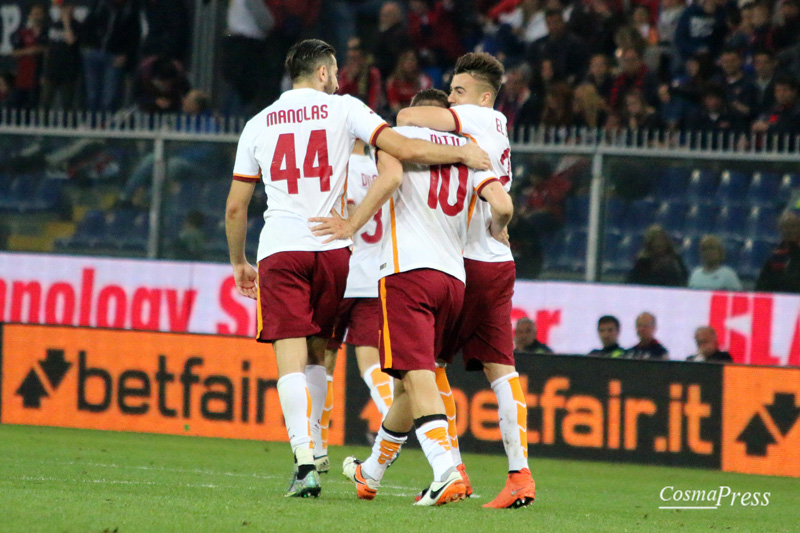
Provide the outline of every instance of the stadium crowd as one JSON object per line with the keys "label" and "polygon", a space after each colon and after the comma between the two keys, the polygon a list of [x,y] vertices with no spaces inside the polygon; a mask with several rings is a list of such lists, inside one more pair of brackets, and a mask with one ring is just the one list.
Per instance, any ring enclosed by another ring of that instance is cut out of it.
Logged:
{"label": "stadium crowd", "polygon": [[[507,116],[511,133],[536,124],[555,128],[656,129],[735,133],[799,133],[798,79],[800,75],[799,0],[702,0],[688,3],[681,0],[626,2],[615,0],[407,0],[256,1],[231,0],[227,15],[227,34],[221,43],[221,75],[230,85],[234,98],[227,98],[219,111],[252,114],[274,100],[286,85],[281,58],[296,39],[309,36],[323,37],[336,46],[341,67],[341,92],[358,97],[389,120],[420,88],[446,88],[454,60],[467,50],[485,50],[503,60],[508,76],[496,107]],[[0,75],[0,101],[5,107],[84,108],[94,111],[114,111],[127,104],[146,112],[178,112],[190,87],[186,73],[190,55],[190,4],[184,0],[94,0],[84,21],[76,20],[71,0],[52,0],[56,16],[49,17],[45,4],[33,4],[25,23],[12,37],[17,70]]]}

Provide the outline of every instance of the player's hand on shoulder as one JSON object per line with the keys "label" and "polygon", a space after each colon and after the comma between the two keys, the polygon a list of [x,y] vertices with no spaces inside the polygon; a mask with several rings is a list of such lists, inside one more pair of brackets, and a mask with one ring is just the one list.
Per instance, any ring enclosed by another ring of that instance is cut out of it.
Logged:
{"label": "player's hand on shoulder", "polygon": [[479,170],[487,170],[491,168],[491,161],[488,154],[475,143],[469,142],[461,148],[463,156],[462,162],[468,167]]}
{"label": "player's hand on shoulder", "polygon": [[348,219],[343,218],[336,210],[331,210],[331,217],[315,217],[309,218],[309,222],[317,224],[311,227],[312,234],[318,237],[329,236],[323,243],[324,245],[333,241],[352,238],[355,232],[352,225]]}
{"label": "player's hand on shoulder", "polygon": [[238,292],[242,295],[249,298],[256,299],[258,294],[257,281],[257,271],[248,263],[233,265],[234,274],[234,278]]}

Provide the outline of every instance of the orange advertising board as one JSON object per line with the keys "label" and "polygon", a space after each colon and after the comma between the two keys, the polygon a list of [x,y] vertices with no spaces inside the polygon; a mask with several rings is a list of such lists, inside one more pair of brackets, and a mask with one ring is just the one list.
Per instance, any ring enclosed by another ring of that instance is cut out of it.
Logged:
{"label": "orange advertising board", "polygon": [[[278,441],[288,441],[277,391],[278,374],[272,346],[244,338],[203,335],[27,325],[4,325],[2,331],[2,391],[0,395],[0,423],[36,425]],[[329,437],[329,444],[342,444],[344,440],[345,357],[342,352],[335,371],[336,387]]]}
{"label": "orange advertising board", "polygon": [[782,475],[800,477],[800,369],[736,366],[725,366],[723,377],[723,394],[722,469],[726,471],[770,475]]}

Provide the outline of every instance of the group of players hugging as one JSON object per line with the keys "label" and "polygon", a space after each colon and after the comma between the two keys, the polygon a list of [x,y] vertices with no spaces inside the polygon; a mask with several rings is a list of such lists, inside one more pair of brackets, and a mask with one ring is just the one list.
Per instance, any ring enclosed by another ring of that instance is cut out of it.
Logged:
{"label": "group of players hugging", "polygon": [[[395,461],[412,428],[433,471],[433,482],[415,497],[415,505],[434,506],[460,501],[473,493],[459,450],[454,400],[444,368],[461,352],[466,369],[484,372],[497,398],[499,426],[508,460],[507,484],[487,508],[516,508],[531,504],[536,495],[527,457],[527,409],[514,362],[510,312],[516,270],[508,241],[507,226],[512,216],[510,151],[504,115],[492,109],[504,76],[503,65],[487,53],[468,53],[457,60],[449,94],[433,89],[422,91],[397,117],[398,127],[393,128],[356,98],[339,94],[334,48],[322,41],[310,39],[293,45],[285,62],[294,87],[248,122],[240,137],[226,210],[226,233],[238,292],[257,301],[258,325],[257,341],[273,343],[279,374],[277,387],[295,463],[288,497],[316,497],[321,493],[320,473],[328,472],[327,434],[333,398],[333,367],[342,341],[354,346],[359,368],[383,419],[369,457],[363,461],[351,456],[344,459],[343,474],[355,484],[357,498],[370,500],[376,497],[387,468]],[[247,207],[257,182],[263,181],[269,201],[259,242],[257,269],[245,257]]]}

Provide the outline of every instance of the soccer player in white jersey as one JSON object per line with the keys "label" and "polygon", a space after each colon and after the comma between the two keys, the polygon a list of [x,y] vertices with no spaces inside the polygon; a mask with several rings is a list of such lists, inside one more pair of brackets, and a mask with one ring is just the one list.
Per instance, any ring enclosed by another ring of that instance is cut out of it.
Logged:
{"label": "soccer player in white jersey", "polygon": [[[381,364],[384,371],[396,377],[394,401],[379,431],[370,457],[362,463],[353,457],[346,458],[343,467],[345,475],[355,483],[358,498],[373,500],[387,467],[396,457],[410,430],[416,425],[416,435],[433,470],[434,480],[416,505],[440,505],[466,498],[466,487],[453,461],[447,430],[448,423],[434,373],[436,358],[448,350],[463,300],[465,276],[462,253],[466,243],[469,207],[475,195],[484,198],[492,207],[491,231],[499,237],[504,234],[513,210],[511,199],[491,172],[474,173],[462,165],[407,165],[403,167],[402,185],[389,201],[390,223],[383,245],[380,287],[382,313],[380,346]],[[468,141],[463,137],[421,128],[399,128],[404,135],[431,139],[446,144],[460,144]],[[352,218],[356,229],[373,206],[363,202]],[[315,233],[328,234],[317,227]]]}
{"label": "soccer player in white jersey", "polygon": [[[483,506],[491,508],[515,508],[530,504],[535,499],[535,486],[527,461],[527,409],[514,360],[511,321],[512,298],[515,279],[515,267],[509,247],[493,238],[486,229],[491,217],[486,203],[477,202],[469,231],[469,238],[464,254],[467,283],[464,304],[459,322],[458,341],[451,353],[444,354],[437,372],[437,382],[446,405],[450,423],[448,428],[455,460],[468,486],[469,482],[459,453],[455,420],[455,405],[443,366],[461,349],[467,370],[483,370],[497,398],[499,422],[509,466],[505,487],[495,499]],[[452,106],[449,110],[433,108],[406,108],[398,116],[398,123],[430,127],[437,130],[458,132],[471,137],[490,154],[494,171],[508,191],[511,180],[510,152],[505,116],[492,109],[502,81],[503,65],[488,53],[467,53],[456,62],[449,100]]]}
{"label": "soccer player in white jersey", "polygon": [[[338,351],[343,341],[354,346],[359,371],[381,416],[385,415],[392,403],[393,391],[393,379],[381,370],[378,347],[380,315],[380,303],[378,297],[378,279],[382,241],[385,229],[389,227],[388,208],[384,205],[361,230],[353,235],[354,244],[345,294],[337,314],[336,326],[325,355],[325,364],[328,382],[326,401],[320,417],[319,431],[314,432],[315,462],[319,473],[328,472],[327,439],[333,403],[333,375]],[[377,178],[378,174],[373,151],[361,141],[357,140],[348,165],[348,211],[352,211],[362,202],[371,183]],[[411,105],[449,107],[447,94],[440,90],[431,88],[420,91],[411,101]],[[316,413],[312,412],[312,420]]]}
{"label": "soccer player in white jersey", "polygon": [[[344,297],[337,312],[336,325],[325,354],[325,364],[328,382],[326,401],[320,416],[319,431],[313,431],[315,461],[319,472],[326,472],[329,468],[327,453],[327,436],[333,404],[333,375],[338,351],[343,341],[354,347],[359,371],[381,416],[385,415],[392,403],[393,387],[392,378],[381,371],[378,347],[380,312],[380,303],[378,297],[378,279],[381,251],[381,243],[385,230],[388,226],[388,209],[379,209],[368,223],[352,237],[354,242]],[[378,176],[374,153],[365,143],[357,140],[348,164],[347,205],[348,211],[353,211],[364,199],[371,184]],[[317,414],[312,410],[312,422]]]}
{"label": "soccer player in white jersey", "polygon": [[[299,497],[318,496],[321,488],[313,457],[309,410],[314,402],[324,404],[327,386],[323,361],[325,348],[333,327],[334,316],[344,292],[352,241],[348,238],[325,242],[311,233],[308,217],[327,215],[334,209],[344,210],[346,167],[356,137],[402,159],[436,164],[455,160],[474,167],[488,168],[488,157],[476,146],[457,147],[440,145],[404,137],[389,128],[384,121],[354,97],[334,95],[338,88],[335,50],[320,40],[305,40],[292,46],[285,62],[294,87],[248,122],[240,138],[226,210],[226,231],[236,287],[241,294],[258,300],[258,341],[273,343],[279,375],[277,387],[296,467],[292,483],[285,496]],[[258,273],[247,261],[244,253],[248,205],[256,183],[263,180],[269,200],[258,250]]]}

